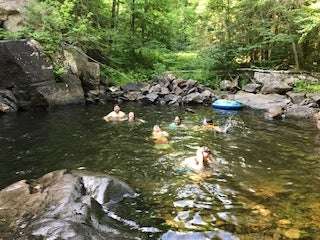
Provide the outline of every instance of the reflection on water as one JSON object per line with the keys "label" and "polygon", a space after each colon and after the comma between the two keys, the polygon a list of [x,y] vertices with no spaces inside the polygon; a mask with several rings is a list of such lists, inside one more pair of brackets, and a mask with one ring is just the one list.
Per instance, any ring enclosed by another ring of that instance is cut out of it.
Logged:
{"label": "reflection on water", "polygon": [[[128,105],[122,107],[126,112],[133,111],[147,122],[143,124],[107,124],[100,118],[113,108],[109,106],[75,107],[62,109],[46,114],[21,113],[17,115],[5,115],[0,118],[1,131],[0,136],[0,186],[3,187],[21,178],[36,178],[50,171],[63,168],[76,169],[84,169],[111,174],[125,181],[138,191],[138,197],[124,201],[121,207],[110,210],[109,215],[133,231],[145,232],[141,239],[252,239],[318,239],[320,231],[320,134],[311,123],[284,120],[277,122],[266,121],[257,113],[250,111],[228,114],[224,112],[215,112],[208,108],[195,108],[196,114],[186,113],[181,110],[167,107]],[[216,169],[198,174],[179,170],[179,164],[187,157],[194,156],[197,147],[205,145],[211,147],[217,159]],[[170,144],[165,148],[156,147],[150,138],[152,126],[158,124],[171,135]],[[199,125],[204,117],[211,117],[217,125],[230,127],[228,134],[192,130],[195,125]],[[181,115],[187,128],[173,130],[168,127],[175,115]]]}

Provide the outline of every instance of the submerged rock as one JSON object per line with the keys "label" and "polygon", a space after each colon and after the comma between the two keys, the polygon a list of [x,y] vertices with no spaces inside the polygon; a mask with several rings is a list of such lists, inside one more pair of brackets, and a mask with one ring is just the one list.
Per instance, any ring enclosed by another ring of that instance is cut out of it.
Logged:
{"label": "submerged rock", "polygon": [[229,232],[221,230],[212,231],[208,232],[175,232],[170,230],[161,237],[161,240],[202,240],[213,239],[232,240],[238,240],[239,238]]}
{"label": "submerged rock", "polygon": [[0,191],[0,218],[5,220],[5,223],[1,222],[1,229],[7,229],[8,233],[3,235],[8,237],[2,239],[17,239],[28,240],[41,238],[48,239],[65,239],[72,240],[93,239],[97,240],[108,239],[132,239],[135,237],[123,231],[123,227],[118,223],[106,215],[103,209],[117,203],[126,197],[134,197],[134,191],[124,183],[116,179],[109,176],[80,172],[68,172],[65,170],[60,170],[45,175],[37,180],[30,183],[24,180],[18,182]]}

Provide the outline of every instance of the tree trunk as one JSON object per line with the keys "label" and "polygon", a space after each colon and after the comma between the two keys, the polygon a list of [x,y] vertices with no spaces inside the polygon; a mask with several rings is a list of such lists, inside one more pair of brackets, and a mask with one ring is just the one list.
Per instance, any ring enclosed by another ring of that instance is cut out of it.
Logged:
{"label": "tree trunk", "polygon": [[116,11],[117,5],[118,4],[117,0],[113,0],[112,5],[112,14],[111,25],[111,29],[114,29],[116,25],[116,13],[117,15]]}
{"label": "tree trunk", "polygon": [[134,35],[135,31],[135,0],[132,0],[132,4],[131,9],[132,13],[131,14],[131,30]]}
{"label": "tree trunk", "polygon": [[292,48],[294,56],[295,64],[295,69],[298,70],[300,69],[299,60],[299,58],[296,44],[293,40],[292,44]]}

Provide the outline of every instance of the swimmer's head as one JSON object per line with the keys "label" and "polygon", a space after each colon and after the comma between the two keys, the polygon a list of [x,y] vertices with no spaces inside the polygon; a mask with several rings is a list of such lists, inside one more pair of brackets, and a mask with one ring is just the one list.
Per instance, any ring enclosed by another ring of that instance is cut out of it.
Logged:
{"label": "swimmer's head", "polygon": [[130,121],[134,121],[135,120],[135,116],[134,112],[129,112],[128,115],[128,120]]}
{"label": "swimmer's head", "polygon": [[161,130],[162,129],[158,126],[160,125],[155,125],[153,128],[153,132],[160,132]]}
{"label": "swimmer's head", "polygon": [[210,162],[211,162],[213,158],[212,153],[210,149],[208,147],[204,146],[205,147],[200,147],[197,151],[196,155],[197,161],[201,162],[204,166],[208,166]]}
{"label": "swimmer's head", "polygon": [[119,113],[120,112],[120,108],[119,105],[114,105],[114,112]]}
{"label": "swimmer's head", "polygon": [[181,123],[181,118],[178,116],[176,116],[174,120],[174,122],[176,125],[180,125]]}
{"label": "swimmer's head", "polygon": [[213,125],[213,120],[209,118],[204,118],[203,123],[203,125]]}

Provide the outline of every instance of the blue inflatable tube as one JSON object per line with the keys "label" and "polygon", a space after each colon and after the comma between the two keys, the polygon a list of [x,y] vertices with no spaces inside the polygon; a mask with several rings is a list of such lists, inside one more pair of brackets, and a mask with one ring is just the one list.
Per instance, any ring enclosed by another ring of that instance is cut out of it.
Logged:
{"label": "blue inflatable tube", "polygon": [[212,103],[212,107],[217,109],[232,110],[239,110],[244,107],[243,106],[240,102],[234,100],[220,99]]}

